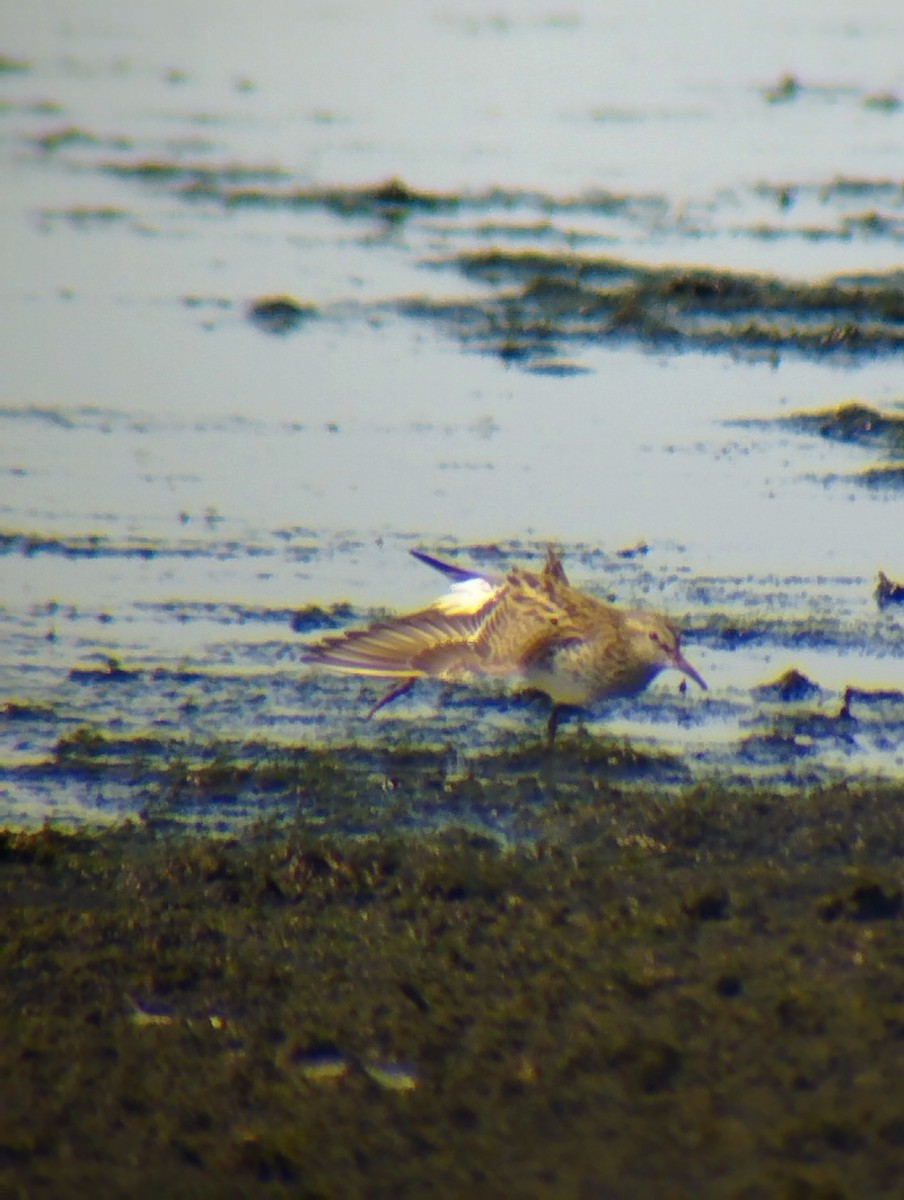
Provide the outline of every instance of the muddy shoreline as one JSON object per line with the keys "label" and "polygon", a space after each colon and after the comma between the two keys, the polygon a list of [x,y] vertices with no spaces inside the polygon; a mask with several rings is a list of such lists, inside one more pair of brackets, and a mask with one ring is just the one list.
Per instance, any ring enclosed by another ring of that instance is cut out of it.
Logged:
{"label": "muddy shoreline", "polygon": [[[526,803],[529,780],[546,794],[536,841],[519,847],[466,829],[340,837],[300,817],[286,827],[251,825],[236,837],[192,837],[139,823],[96,834],[6,831],[0,840],[0,887],[4,914],[2,1071],[16,1093],[0,1119],[0,1177],[3,1193],[42,1197],[84,1194],[383,1196],[462,1195],[579,1196],[617,1187],[619,1196],[855,1196],[895,1194],[904,1161],[904,1112],[899,1087],[904,983],[904,794],[899,786],[757,793],[624,791],[591,770],[565,785],[522,763],[519,786]],[[325,804],[349,805],[348,778],[339,771],[309,785]],[[505,777],[469,786],[506,791]]]}

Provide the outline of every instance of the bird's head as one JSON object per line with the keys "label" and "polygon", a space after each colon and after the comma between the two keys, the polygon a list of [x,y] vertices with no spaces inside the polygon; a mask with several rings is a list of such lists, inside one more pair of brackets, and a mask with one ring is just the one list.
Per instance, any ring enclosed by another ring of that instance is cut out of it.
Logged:
{"label": "bird's head", "polygon": [[632,655],[639,661],[647,664],[653,673],[669,668],[678,670],[696,682],[703,690],[707,690],[707,685],[693,666],[686,660],[681,652],[678,632],[670,622],[657,613],[636,612],[628,617],[626,624]]}

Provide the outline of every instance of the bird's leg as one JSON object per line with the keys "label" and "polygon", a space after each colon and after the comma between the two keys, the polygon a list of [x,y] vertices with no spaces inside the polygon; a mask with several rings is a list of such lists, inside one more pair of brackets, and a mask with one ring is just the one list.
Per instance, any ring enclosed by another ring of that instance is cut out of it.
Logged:
{"label": "bird's leg", "polygon": [[392,686],[368,711],[365,719],[369,719],[373,717],[377,711],[394,700],[410,691],[417,679],[417,675],[401,680]]}
{"label": "bird's leg", "polygon": [[551,709],[547,725],[547,746],[550,751],[554,748],[555,737],[560,717],[564,706],[554,703]]}

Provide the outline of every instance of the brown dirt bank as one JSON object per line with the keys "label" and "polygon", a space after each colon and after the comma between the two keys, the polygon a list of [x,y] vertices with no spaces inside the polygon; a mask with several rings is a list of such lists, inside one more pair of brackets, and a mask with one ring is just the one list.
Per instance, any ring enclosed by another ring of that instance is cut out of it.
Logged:
{"label": "brown dirt bank", "polygon": [[2,899],[0,1193],[4,1196],[595,1196],[856,1197],[899,1194],[904,1162],[904,990],[904,787],[754,795],[696,791],[678,797],[598,788],[591,805],[550,807],[548,840],[516,849],[465,833],[349,839],[304,828],[250,830],[239,839],[165,837],[139,826],[97,835],[7,832],[0,839],[0,895]]}

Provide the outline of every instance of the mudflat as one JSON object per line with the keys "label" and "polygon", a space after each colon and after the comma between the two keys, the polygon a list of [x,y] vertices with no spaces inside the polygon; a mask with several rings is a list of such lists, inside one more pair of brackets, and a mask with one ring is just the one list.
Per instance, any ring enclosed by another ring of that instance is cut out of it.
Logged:
{"label": "mudflat", "polygon": [[[0,839],[2,1070],[8,1097],[0,1112],[0,1190],[4,1195],[339,1196],[893,1196],[904,1164],[904,1102],[899,1085],[904,1027],[904,821],[901,786],[837,787],[796,792],[628,789],[610,784],[579,739],[568,736],[555,756],[522,754],[499,769],[444,780],[425,758],[395,763],[384,788],[502,806],[534,803],[534,836],[518,841],[447,826],[439,832],[340,834],[304,819],[215,838],[135,822],[106,832],[8,831]],[[324,759],[303,785],[350,818],[363,793],[356,764]]]}

